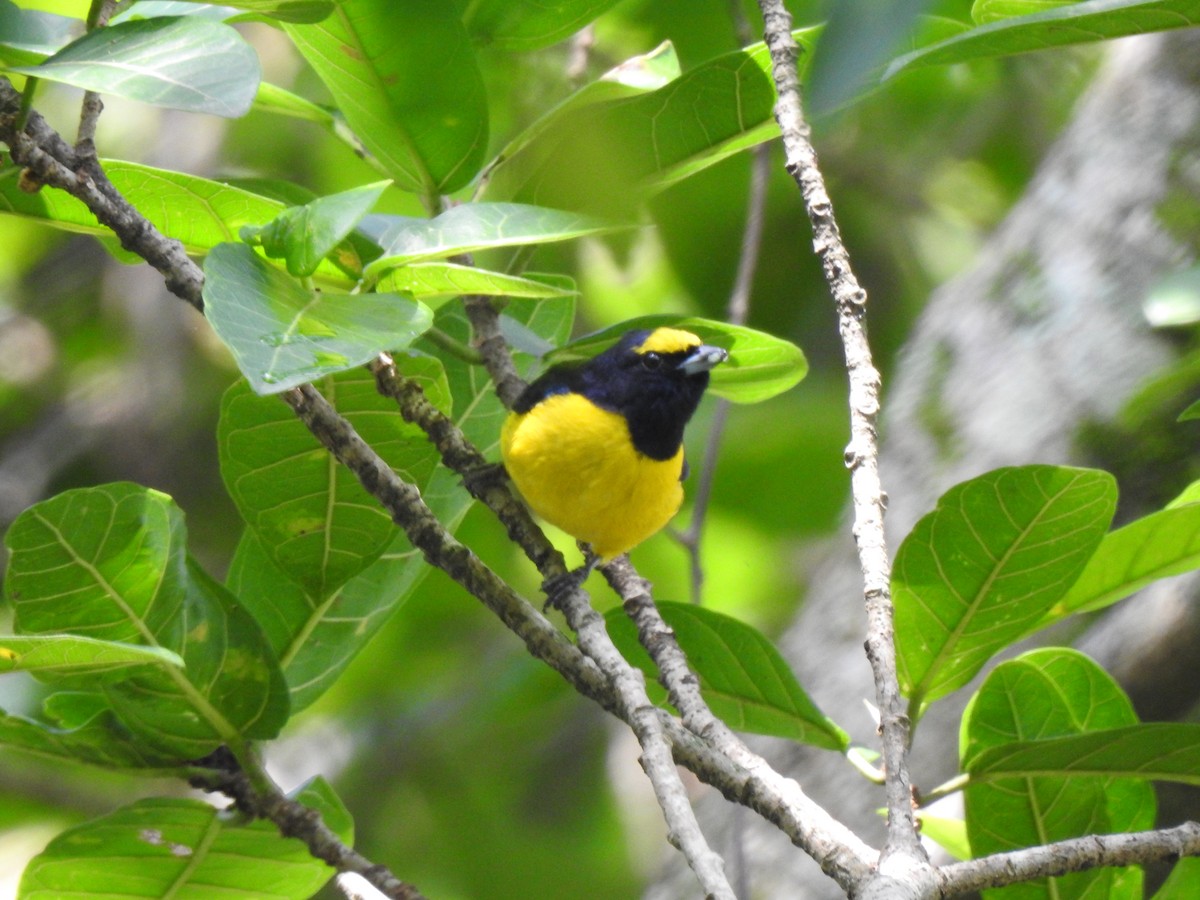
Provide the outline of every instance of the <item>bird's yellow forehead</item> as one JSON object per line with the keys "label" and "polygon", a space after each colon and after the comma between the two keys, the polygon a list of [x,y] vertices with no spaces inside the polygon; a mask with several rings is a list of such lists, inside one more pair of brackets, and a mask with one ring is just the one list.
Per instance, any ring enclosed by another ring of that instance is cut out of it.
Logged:
{"label": "bird's yellow forehead", "polygon": [[637,353],[642,354],[652,352],[667,354],[691,350],[701,345],[701,339],[690,332],[666,327],[659,327],[652,332],[639,346],[635,348]]}

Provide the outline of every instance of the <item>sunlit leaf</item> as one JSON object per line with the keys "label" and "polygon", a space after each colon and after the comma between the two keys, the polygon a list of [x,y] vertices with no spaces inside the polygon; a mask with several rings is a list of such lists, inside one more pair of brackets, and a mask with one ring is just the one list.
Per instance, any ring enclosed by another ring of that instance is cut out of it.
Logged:
{"label": "sunlit leaf", "polygon": [[919,521],[897,551],[893,577],[898,665],[901,687],[910,700],[910,714],[916,717],[928,703],[966,684],[995,653],[1027,633],[1066,593],[1103,537],[1116,507],[1116,486],[1111,474],[1093,470],[1046,466],[1001,468],[953,487],[939,499],[937,508]]}
{"label": "sunlit leaf", "polygon": [[22,635],[80,634],[100,640],[135,643],[172,652],[183,658],[183,669],[165,659],[157,666],[141,666],[119,681],[101,680],[98,685],[123,724],[156,751],[183,759],[197,758],[240,737],[273,737],[289,715],[283,679],[256,624],[226,593],[187,556],[182,513],[167,496],[135,485],[120,483],[69,491],[29,508],[14,521],[5,538],[11,554],[5,582],[6,594],[13,602],[15,630]]}
{"label": "sunlit leaf", "polygon": [[488,122],[485,88],[471,42],[452,4],[436,0],[340,0],[333,14],[318,24],[285,26],[296,46],[328,88],[344,118],[382,168],[401,188],[432,198],[463,186],[476,174],[487,148]]}
{"label": "sunlit leaf", "polygon": [[262,247],[268,257],[285,259],[288,272],[296,277],[306,277],[314,273],[324,257],[331,253],[350,233],[375,204],[390,182],[384,181],[365,185],[332,195],[317,198],[301,206],[290,207],[269,223],[260,227],[246,227],[241,230],[242,240]]}
{"label": "sunlit leaf", "polygon": [[432,312],[410,298],[392,294],[339,294],[312,290],[265,261],[246,245],[229,243],[217,246],[206,259],[203,295],[206,315],[217,334],[229,348],[252,388],[261,394],[277,393],[324,376],[359,366],[386,350],[401,350],[431,326]]}
{"label": "sunlit leaf", "polygon": [[419,261],[441,259],[485,249],[557,242],[619,230],[625,226],[581,214],[521,204],[501,203],[471,203],[457,206],[431,219],[393,216],[389,227],[379,237],[379,243],[384,248],[382,256],[367,265],[367,275],[376,277],[390,268]]}
{"label": "sunlit leaf", "polygon": [[1106,535],[1071,588],[1049,614],[1044,625],[1073,613],[1099,609],[1121,600],[1153,581],[1200,567],[1200,505],[1192,504],[1163,510],[1144,517]]}
{"label": "sunlit leaf", "polygon": [[403,292],[434,306],[433,300],[466,295],[478,295],[541,298],[567,297],[577,293],[571,280],[561,276],[536,276],[529,273],[522,277],[453,263],[432,261],[407,265],[389,270],[376,285],[378,290]]}
{"label": "sunlit leaf", "polygon": [[973,756],[967,769],[973,783],[1013,777],[1026,778],[1056,776],[1101,775],[1200,785],[1200,725],[1193,723],[1145,723],[1065,736],[1022,741],[994,746]]}
{"label": "sunlit leaf", "polygon": [[229,117],[243,116],[250,108],[261,74],[256,54],[234,29],[224,24],[195,17],[166,17],[132,21],[94,30],[55,53],[37,66],[15,67],[13,71],[90,90],[162,106]]}
{"label": "sunlit leaf", "polygon": [[[657,608],[673,631],[699,681],[701,693],[715,715],[735,730],[778,736],[832,750],[844,751],[850,741],[845,732],[814,705],[772,643],[756,629],[731,617],[704,608],[686,604],[659,602]],[[648,688],[657,676],[657,668],[641,646],[633,623],[619,607],[606,614],[606,623],[615,643],[628,660],[648,674]],[[665,691],[655,684],[651,689],[659,702],[665,701]]]}
{"label": "sunlit leaf", "polygon": [[[998,666],[985,680],[964,717],[961,752],[965,770],[970,771],[995,748],[1016,742],[1049,740],[1099,732],[1109,729],[1126,729],[1138,723],[1130,702],[1111,677],[1081,653],[1061,647],[1030,652]],[[1155,801],[1152,786],[1145,781],[1077,773],[1070,776],[1033,774],[968,784],[965,793],[966,820],[972,850],[976,857],[1091,834],[1144,830],[1154,825]],[[1101,869],[1031,882],[1023,888],[1021,896],[1071,898],[1101,896],[1115,900],[1141,900],[1141,869],[1124,869]]]}
{"label": "sunlit leaf", "polygon": [[[26,867],[17,895],[22,900],[35,900],[73,895],[97,897],[127,896],[196,898],[231,893],[270,900],[308,900],[335,872],[315,857],[299,839],[283,837],[274,822],[250,819],[237,813],[222,811],[203,801],[180,798],[148,798],[65,831],[53,839]],[[320,813],[322,819],[345,843],[353,842],[349,815],[327,783],[317,779],[297,793],[296,799]]]}
{"label": "sunlit leaf", "polygon": [[[275,564],[305,589],[315,603],[323,602],[342,584],[372,563],[392,542],[396,529],[388,512],[368,494],[351,471],[335,462],[286,405],[270,398],[261,398],[239,383],[230,388],[223,399],[217,437],[223,477],[231,497]],[[354,428],[401,477],[413,484],[423,485],[433,470],[437,453],[420,429],[405,422],[392,401],[377,394],[372,376],[361,370],[324,380],[317,386]],[[437,372],[422,380],[436,402],[446,402]]]}
{"label": "sunlit leaf", "polygon": [[153,647],[68,634],[49,634],[45,635],[0,635],[0,672],[29,671],[49,678],[64,674],[96,677],[145,665],[183,665],[183,660],[173,651],[160,647]]}

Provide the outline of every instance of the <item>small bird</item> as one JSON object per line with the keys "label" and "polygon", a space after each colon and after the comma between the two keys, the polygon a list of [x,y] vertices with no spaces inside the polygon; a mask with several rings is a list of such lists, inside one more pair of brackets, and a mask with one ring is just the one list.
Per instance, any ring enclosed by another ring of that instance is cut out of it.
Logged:
{"label": "small bird", "polygon": [[615,345],[590,360],[555,365],[524,389],[502,428],[501,451],[507,473],[533,512],[589,546],[596,561],[606,561],[631,549],[664,527],[681,506],[686,468],[682,443],[683,432],[709,382],[709,371],[729,357],[724,349],[703,344],[698,336],[677,328],[629,331]]}

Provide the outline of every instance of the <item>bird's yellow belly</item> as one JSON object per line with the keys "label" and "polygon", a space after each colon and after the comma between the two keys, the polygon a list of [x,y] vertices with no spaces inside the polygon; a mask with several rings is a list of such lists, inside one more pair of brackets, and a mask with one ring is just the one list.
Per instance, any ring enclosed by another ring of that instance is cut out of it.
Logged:
{"label": "bird's yellow belly", "polygon": [[624,417],[600,408],[576,393],[550,396],[527,413],[510,415],[502,431],[501,449],[508,474],[534,513],[587,544],[604,560],[624,553],[662,528],[677,512],[684,496],[680,479],[683,463],[683,448],[667,461],[653,460],[634,450]]}

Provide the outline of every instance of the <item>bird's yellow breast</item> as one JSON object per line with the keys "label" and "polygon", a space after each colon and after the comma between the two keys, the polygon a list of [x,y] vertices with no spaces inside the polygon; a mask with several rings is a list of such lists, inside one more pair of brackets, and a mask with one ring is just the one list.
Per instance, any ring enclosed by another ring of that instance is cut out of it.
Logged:
{"label": "bird's yellow breast", "polygon": [[624,553],[662,528],[677,512],[684,498],[681,482],[683,448],[666,461],[656,461],[635,450],[624,417],[599,407],[578,393],[550,395],[527,412],[510,414],[501,433],[501,451],[509,476],[534,512],[570,535],[591,545],[592,550],[604,560]]}

